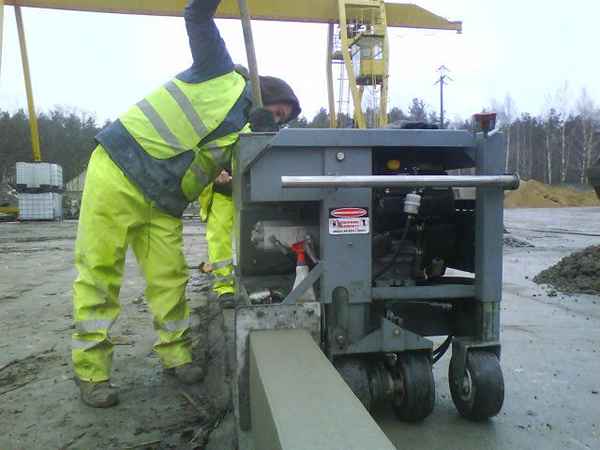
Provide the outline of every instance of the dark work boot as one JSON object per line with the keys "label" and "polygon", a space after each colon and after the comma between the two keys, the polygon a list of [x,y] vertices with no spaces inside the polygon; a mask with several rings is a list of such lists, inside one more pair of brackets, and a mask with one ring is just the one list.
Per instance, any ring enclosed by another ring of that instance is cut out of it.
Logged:
{"label": "dark work boot", "polygon": [[218,301],[222,308],[225,309],[234,309],[236,306],[236,299],[234,294],[230,293],[226,293],[224,294],[223,294],[218,297]]}
{"label": "dark work boot", "polygon": [[81,400],[89,406],[96,408],[109,408],[119,403],[118,388],[112,387],[108,381],[96,383],[92,383],[84,381],[78,380],[76,381],[79,384]]}
{"label": "dark work boot", "polygon": [[204,377],[204,372],[202,368],[194,366],[190,363],[178,367],[169,369],[165,369],[167,373],[176,377],[182,383],[191,385],[198,383],[202,381]]}

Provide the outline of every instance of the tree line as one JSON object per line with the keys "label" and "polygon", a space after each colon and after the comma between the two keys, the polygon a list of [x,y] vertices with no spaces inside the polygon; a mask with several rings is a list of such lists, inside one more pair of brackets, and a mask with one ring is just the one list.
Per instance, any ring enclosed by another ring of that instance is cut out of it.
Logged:
{"label": "tree line", "polygon": [[[62,166],[65,183],[80,174],[87,166],[91,153],[95,146],[94,137],[100,130],[95,118],[88,114],[80,111],[63,108],[55,108],[38,115],[38,121],[42,158],[44,162],[56,163]],[[22,110],[11,113],[0,110],[0,181],[6,181],[14,183],[15,171],[16,162],[29,162],[33,160],[31,140],[28,115]]]}
{"label": "tree line", "polygon": [[[497,112],[497,127],[505,134],[506,144],[505,169],[507,173],[517,173],[526,180],[533,179],[549,184],[586,184],[586,170],[600,158],[600,109],[584,88],[575,102],[571,102],[568,93],[568,86],[564,85],[554,96],[548,98],[544,113],[536,116],[526,112],[518,114],[514,100],[508,94],[502,102],[494,101],[482,110]],[[425,122],[440,125],[437,111],[429,107],[422,99],[414,98],[405,111],[397,107],[392,108],[388,115],[388,122],[413,121]],[[330,126],[328,111],[322,108],[310,121],[302,117],[289,125],[294,127],[325,128]],[[457,118],[444,124],[444,128],[473,130],[472,121]],[[337,116],[338,127],[352,127],[353,121],[348,115],[341,114]],[[366,110],[367,122],[374,122],[376,111]]]}
{"label": "tree line", "polygon": [[[518,113],[513,99],[508,94],[502,102],[494,101],[485,110],[498,112],[498,128],[504,132],[506,137],[506,155],[505,168],[507,172],[517,172],[525,179],[533,179],[550,184],[584,184],[586,180],[586,170],[600,158],[600,109],[584,89],[573,103],[565,86],[550,98],[543,114]],[[80,111],[63,108],[55,108],[38,116],[43,161],[61,164],[65,182],[79,175],[86,167],[90,156],[95,146],[94,137],[106,123],[100,126],[92,115]],[[27,114],[21,110],[11,113],[0,110],[0,181],[14,182],[15,162],[32,160],[31,141]],[[397,107],[390,108],[388,122],[413,121],[439,123],[437,111],[426,104],[422,99],[414,98],[404,110]],[[291,127],[326,128],[330,126],[329,115],[325,108],[321,108],[313,118],[300,117],[290,124]],[[455,119],[444,124],[444,128],[473,129],[470,120]],[[353,127],[353,119],[345,114],[337,114],[337,127]],[[367,123],[374,123],[377,111],[368,109],[366,113]]]}
{"label": "tree line", "polygon": [[537,116],[526,113],[517,114],[514,100],[508,94],[502,103],[492,102],[490,109],[498,113],[499,127],[504,131],[506,138],[506,158],[505,165],[506,171],[518,172],[524,179],[533,179],[550,184],[586,184],[586,170],[600,158],[600,110],[584,88],[572,106],[566,93],[568,87],[564,86],[556,95],[548,99],[548,104],[544,113]]}

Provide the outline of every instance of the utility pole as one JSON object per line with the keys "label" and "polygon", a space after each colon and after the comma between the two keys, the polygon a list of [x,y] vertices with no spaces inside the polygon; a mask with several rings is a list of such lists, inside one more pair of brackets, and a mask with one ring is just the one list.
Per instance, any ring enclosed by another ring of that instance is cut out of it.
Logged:
{"label": "utility pole", "polygon": [[444,86],[448,84],[448,82],[454,80],[447,74],[451,71],[445,66],[443,65],[438,68],[439,75],[440,73],[439,78],[434,85],[439,84],[440,88],[440,129],[443,129],[445,127],[444,114]]}

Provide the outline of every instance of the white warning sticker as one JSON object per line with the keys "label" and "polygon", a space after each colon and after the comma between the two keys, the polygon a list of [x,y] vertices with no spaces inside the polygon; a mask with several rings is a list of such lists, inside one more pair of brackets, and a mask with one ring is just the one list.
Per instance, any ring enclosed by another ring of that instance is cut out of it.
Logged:
{"label": "white warning sticker", "polygon": [[370,231],[370,222],[368,210],[367,208],[358,208],[354,207],[350,208],[345,208],[330,209],[329,224],[329,232],[331,235],[352,234],[368,234]]}

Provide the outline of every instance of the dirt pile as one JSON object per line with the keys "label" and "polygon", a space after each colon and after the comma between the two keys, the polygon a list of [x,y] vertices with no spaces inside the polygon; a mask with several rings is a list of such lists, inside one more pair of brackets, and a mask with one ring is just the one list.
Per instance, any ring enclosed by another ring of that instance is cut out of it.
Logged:
{"label": "dirt pile", "polygon": [[533,180],[522,181],[518,190],[514,191],[510,191],[506,194],[504,204],[506,208],[547,208],[600,206],[600,203],[594,191],[579,191],[572,188],[560,186],[552,186]]}
{"label": "dirt pile", "polygon": [[543,271],[534,278],[534,281],[539,284],[547,284],[562,292],[573,293],[600,294],[600,246],[591,246],[579,252],[577,252],[565,257],[553,266]]}
{"label": "dirt pile", "polygon": [[532,244],[526,241],[510,236],[504,236],[504,246],[510,248],[533,248],[536,247]]}

